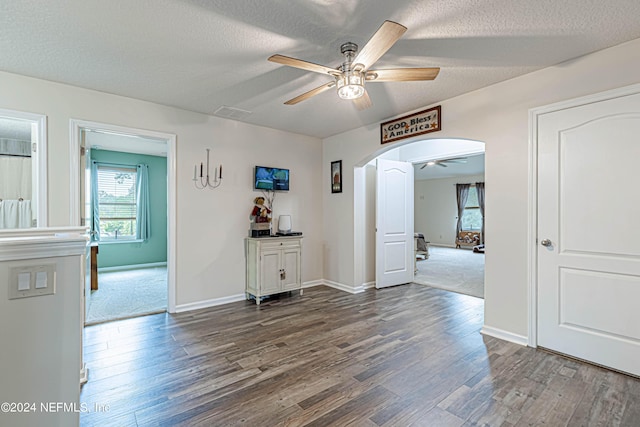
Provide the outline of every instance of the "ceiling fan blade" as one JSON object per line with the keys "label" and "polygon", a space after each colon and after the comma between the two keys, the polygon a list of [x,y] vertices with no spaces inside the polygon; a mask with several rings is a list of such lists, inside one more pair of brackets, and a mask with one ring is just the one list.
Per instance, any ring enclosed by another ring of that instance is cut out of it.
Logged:
{"label": "ceiling fan blade", "polygon": [[339,70],[321,65],[298,59],[276,54],[268,58],[269,61],[293,67],[323,74],[327,74],[331,75],[340,74]]}
{"label": "ceiling fan blade", "polygon": [[363,95],[361,97],[354,99],[354,103],[357,109],[359,110],[363,110],[371,107],[372,106],[372,102],[369,96],[367,91],[365,90]]}
{"label": "ceiling fan blade", "polygon": [[428,163],[424,163],[420,168],[421,170],[428,166]]}
{"label": "ceiling fan blade", "polygon": [[407,68],[395,69],[375,70],[371,70],[366,73],[367,81],[376,82],[403,81],[421,81],[434,80],[437,76],[441,68],[433,67],[435,68]]}
{"label": "ceiling fan blade", "polygon": [[447,165],[441,162],[437,162],[436,165],[443,167],[448,167]]}
{"label": "ceiling fan blade", "polygon": [[319,94],[335,86],[335,81],[333,81],[313,89],[298,96],[285,102],[284,104],[289,105],[294,105],[307,99],[311,97]]}
{"label": "ceiling fan blade", "polygon": [[392,21],[386,20],[361,50],[357,55],[353,62],[355,64],[362,64],[366,70],[372,65],[385,53],[389,50],[402,35],[406,32],[407,28],[402,25]]}

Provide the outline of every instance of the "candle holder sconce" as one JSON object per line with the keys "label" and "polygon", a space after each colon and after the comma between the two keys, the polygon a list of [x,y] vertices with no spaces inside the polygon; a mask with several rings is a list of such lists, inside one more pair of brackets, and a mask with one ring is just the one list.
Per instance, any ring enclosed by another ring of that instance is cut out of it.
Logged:
{"label": "candle holder sconce", "polygon": [[211,179],[210,174],[210,149],[206,148],[206,176],[205,174],[204,165],[201,161],[199,174],[198,175],[197,164],[194,167],[193,181],[196,188],[199,189],[203,189],[207,188],[212,189],[219,187],[221,185],[222,177],[222,164],[219,165],[219,167],[214,168],[213,179]]}

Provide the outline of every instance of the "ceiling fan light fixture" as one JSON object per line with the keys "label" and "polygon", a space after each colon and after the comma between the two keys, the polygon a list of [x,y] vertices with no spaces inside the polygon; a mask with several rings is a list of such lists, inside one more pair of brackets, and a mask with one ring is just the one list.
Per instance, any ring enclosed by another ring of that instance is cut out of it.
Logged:
{"label": "ceiling fan light fixture", "polygon": [[426,163],[428,167],[429,166],[433,166],[437,163],[434,161],[430,161]]}
{"label": "ceiling fan light fixture", "polygon": [[336,78],[337,92],[340,98],[349,100],[356,99],[364,95],[365,90],[364,87],[365,76],[362,72],[356,71],[346,71],[340,76]]}

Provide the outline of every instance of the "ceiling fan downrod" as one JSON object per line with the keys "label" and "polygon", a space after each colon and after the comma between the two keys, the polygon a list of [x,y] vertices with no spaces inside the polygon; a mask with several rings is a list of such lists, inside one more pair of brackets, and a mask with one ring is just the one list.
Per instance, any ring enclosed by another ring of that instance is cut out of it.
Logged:
{"label": "ceiling fan downrod", "polygon": [[342,72],[348,72],[352,71],[352,63],[358,49],[358,45],[352,42],[347,42],[342,44],[340,48],[341,52],[345,58],[345,60],[342,65]]}
{"label": "ceiling fan downrod", "polygon": [[347,42],[341,45],[341,52],[344,56],[345,59],[341,67],[342,74],[336,77],[337,92],[340,98],[345,99],[355,99],[364,95],[364,86],[365,76],[361,69],[354,70],[353,65],[353,59],[355,58],[358,48],[357,44],[351,42]]}

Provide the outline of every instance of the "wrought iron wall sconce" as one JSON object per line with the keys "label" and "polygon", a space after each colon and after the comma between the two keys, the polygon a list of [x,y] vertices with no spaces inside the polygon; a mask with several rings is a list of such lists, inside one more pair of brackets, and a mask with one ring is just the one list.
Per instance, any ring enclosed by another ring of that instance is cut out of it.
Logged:
{"label": "wrought iron wall sconce", "polygon": [[210,174],[210,149],[206,148],[206,176],[205,174],[204,165],[201,161],[200,166],[199,175],[198,173],[197,163],[194,167],[193,181],[196,188],[199,189],[203,189],[207,188],[212,189],[216,188],[220,186],[222,181],[222,164],[219,165],[219,167],[214,168],[213,179],[211,179]]}

